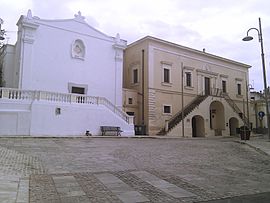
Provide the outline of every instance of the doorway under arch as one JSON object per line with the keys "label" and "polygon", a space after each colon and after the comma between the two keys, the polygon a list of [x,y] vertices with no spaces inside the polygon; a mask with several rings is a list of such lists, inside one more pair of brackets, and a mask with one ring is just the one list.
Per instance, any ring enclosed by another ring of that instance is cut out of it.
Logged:
{"label": "doorway under arch", "polygon": [[226,129],[225,128],[225,120],[224,107],[222,103],[218,101],[213,101],[210,105],[210,128],[214,130],[215,130],[215,136],[221,136],[222,134],[222,130]]}
{"label": "doorway under arch", "polygon": [[192,120],[192,137],[205,137],[205,133],[204,118],[202,116],[198,115],[197,115],[193,117]]}
{"label": "doorway under arch", "polygon": [[230,136],[236,136],[237,135],[236,128],[240,127],[239,126],[239,122],[237,118],[233,117],[229,119],[229,126],[230,132]]}

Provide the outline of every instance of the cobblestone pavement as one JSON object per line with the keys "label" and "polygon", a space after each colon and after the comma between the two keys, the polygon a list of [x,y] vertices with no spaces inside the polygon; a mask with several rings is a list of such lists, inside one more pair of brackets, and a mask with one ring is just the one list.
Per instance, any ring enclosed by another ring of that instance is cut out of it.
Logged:
{"label": "cobblestone pavement", "polygon": [[234,138],[202,139],[176,139],[124,138],[90,138],[0,138],[0,202],[60,202],[66,203],[71,202],[172,202],[195,202],[244,195],[270,192],[270,157],[260,153],[247,145],[236,143]]}
{"label": "cobblestone pavement", "polygon": [[251,137],[251,139],[249,140],[243,141],[245,140],[240,140],[237,142],[243,143],[241,144],[246,144],[253,148],[262,153],[270,156],[270,137],[269,139],[268,135],[259,135]]}

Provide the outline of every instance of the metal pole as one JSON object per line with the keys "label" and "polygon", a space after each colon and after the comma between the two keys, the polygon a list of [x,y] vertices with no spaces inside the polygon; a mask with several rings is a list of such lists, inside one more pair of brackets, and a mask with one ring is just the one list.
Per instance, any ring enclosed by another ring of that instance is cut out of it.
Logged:
{"label": "metal pole", "polygon": [[258,114],[257,107],[258,109],[257,105],[257,101],[253,100],[254,104],[255,114],[255,119],[256,131],[257,133],[258,125]]}
{"label": "metal pole", "polygon": [[[245,117],[245,102],[243,98],[243,118],[246,118]],[[244,139],[246,142],[246,125],[244,121]],[[245,120],[246,119],[244,119],[244,120]]]}
{"label": "metal pole", "polygon": [[268,98],[267,84],[266,75],[265,61],[264,54],[263,45],[263,41],[261,25],[261,20],[259,17],[259,40],[261,44],[261,53],[262,65],[263,71],[264,87],[265,100],[266,110],[267,121],[268,135],[269,140],[270,138],[270,132],[269,115]]}
{"label": "metal pole", "polygon": [[250,129],[250,124],[249,109],[249,87],[246,79],[246,93],[247,107],[247,112],[248,126],[249,131]]}
{"label": "metal pole", "polygon": [[142,51],[142,124],[143,128],[142,126],[143,129],[145,124],[144,117],[144,64],[145,66],[144,61],[144,48]]}
{"label": "metal pole", "polygon": [[181,85],[182,91],[182,111],[181,115],[182,119],[182,137],[184,137],[184,71],[183,62],[181,62],[181,69],[182,75],[181,73],[182,77],[182,87]]}

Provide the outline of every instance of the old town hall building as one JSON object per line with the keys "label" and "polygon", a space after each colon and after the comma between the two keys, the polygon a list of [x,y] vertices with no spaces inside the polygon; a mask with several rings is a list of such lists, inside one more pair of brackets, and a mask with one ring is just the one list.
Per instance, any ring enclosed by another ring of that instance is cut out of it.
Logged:
{"label": "old town hall building", "polygon": [[196,50],[156,38],[147,36],[127,46],[125,50],[124,64],[124,77],[125,111],[135,116],[135,125],[144,126],[146,134],[155,135],[154,134],[192,137],[199,137],[223,135],[236,135],[236,128],[244,124],[248,125],[247,107],[245,102],[247,97],[248,70],[251,66],[200,51]]}

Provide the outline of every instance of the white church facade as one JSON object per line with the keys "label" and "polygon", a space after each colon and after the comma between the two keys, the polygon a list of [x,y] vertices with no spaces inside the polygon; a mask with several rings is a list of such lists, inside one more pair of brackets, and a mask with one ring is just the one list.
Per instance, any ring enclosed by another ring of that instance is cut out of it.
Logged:
{"label": "white church facade", "polygon": [[0,62],[2,72],[0,94],[0,135],[74,136],[83,134],[87,131],[94,135],[101,135],[100,126],[118,126],[123,130],[122,135],[130,136],[134,135],[133,117],[126,114],[122,109],[123,51],[126,47],[126,41],[121,39],[117,33],[116,37],[108,36],[88,25],[80,12],[72,19],[62,20],[44,20],[32,15],[30,9],[26,16],[21,16],[17,24],[18,28],[17,41],[15,45],[6,45],[1,49]]}

